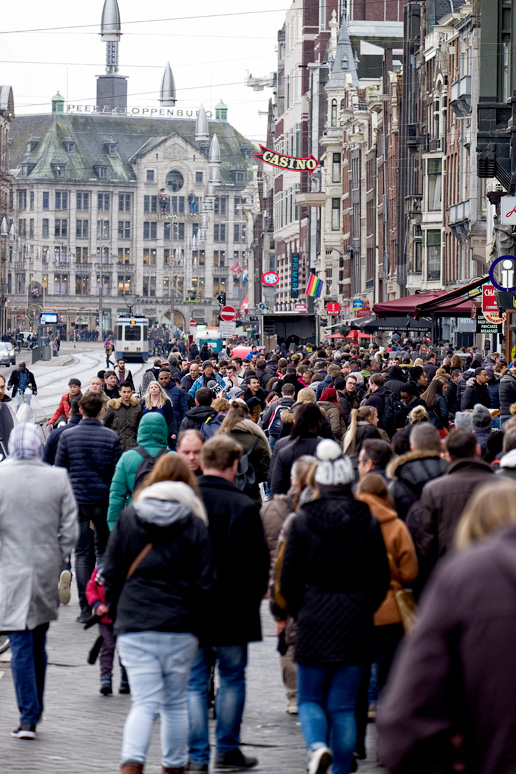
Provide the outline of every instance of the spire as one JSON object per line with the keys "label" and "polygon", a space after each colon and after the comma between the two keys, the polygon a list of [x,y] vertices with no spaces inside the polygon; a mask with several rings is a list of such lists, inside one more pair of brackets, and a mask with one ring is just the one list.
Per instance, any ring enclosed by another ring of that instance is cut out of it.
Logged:
{"label": "spire", "polygon": [[121,23],[119,10],[117,0],[105,0],[102,14],[101,25],[101,39],[105,42],[119,42],[121,35]]}
{"label": "spire", "polygon": [[199,108],[196,123],[195,133],[195,137],[196,141],[201,142],[205,142],[209,141],[209,127],[205,109],[202,103]]}
{"label": "spire", "polygon": [[349,35],[348,27],[346,18],[343,16],[333,64],[329,79],[325,86],[326,90],[334,88],[338,89],[342,89],[350,79],[353,86],[358,87],[358,76],[356,66],[356,62]]}
{"label": "spire", "polygon": [[220,153],[220,147],[217,135],[214,134],[211,141],[209,153],[209,163],[220,164],[221,160]]}
{"label": "spire", "polygon": [[170,63],[167,63],[164,72],[161,86],[160,99],[161,104],[165,106],[174,106],[176,102],[176,92],[174,79],[171,68]]}

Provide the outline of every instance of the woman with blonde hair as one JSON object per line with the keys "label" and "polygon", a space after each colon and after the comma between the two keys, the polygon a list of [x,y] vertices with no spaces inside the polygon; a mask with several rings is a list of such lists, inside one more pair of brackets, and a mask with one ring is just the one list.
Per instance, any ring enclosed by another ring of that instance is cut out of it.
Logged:
{"label": "woman with blonde hair", "polygon": [[477,541],[486,537],[491,533],[510,523],[516,523],[516,483],[501,474],[497,479],[497,486],[493,487],[491,483],[478,488],[468,502],[457,526],[454,539],[455,547],[459,549],[467,548]]}
{"label": "woman with blonde hair", "polygon": [[377,409],[372,406],[363,406],[358,409],[353,409],[351,412],[350,424],[344,438],[343,447],[344,452],[352,456],[358,456],[362,445],[363,441],[369,438],[375,438],[382,439],[383,436],[378,428],[379,419]]}
{"label": "woman with blonde hair", "polygon": [[175,448],[175,441],[177,437],[177,430],[172,403],[158,381],[152,380],[149,384],[141,402],[142,410],[142,417],[149,412],[158,413],[163,416],[167,424],[169,439],[169,444],[171,448]]}
{"label": "woman with blonde hair", "polygon": [[263,431],[251,418],[248,406],[242,400],[233,400],[226,416],[216,434],[223,433],[230,435],[239,443],[247,457],[250,468],[254,471],[254,482],[248,485],[244,492],[260,506],[262,501],[260,493],[259,484],[267,480],[271,456],[270,448],[266,437]]}

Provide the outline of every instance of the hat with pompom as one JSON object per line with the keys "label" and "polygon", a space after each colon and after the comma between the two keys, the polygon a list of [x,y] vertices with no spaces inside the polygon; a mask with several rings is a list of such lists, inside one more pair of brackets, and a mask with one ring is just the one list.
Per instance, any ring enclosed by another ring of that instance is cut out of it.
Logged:
{"label": "hat with pompom", "polygon": [[354,480],[354,473],[352,464],[350,458],[342,453],[341,447],[334,441],[329,439],[325,439],[319,443],[316,449],[315,455],[319,462],[318,463],[315,475],[315,480],[319,487],[337,487],[351,484]]}

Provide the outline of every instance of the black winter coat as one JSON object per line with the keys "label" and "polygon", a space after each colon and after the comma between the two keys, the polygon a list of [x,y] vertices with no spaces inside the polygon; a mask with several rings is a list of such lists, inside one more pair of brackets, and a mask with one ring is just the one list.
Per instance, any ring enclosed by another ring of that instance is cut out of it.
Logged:
{"label": "black winter coat", "polygon": [[395,503],[395,509],[400,519],[405,520],[412,505],[420,499],[424,485],[429,481],[443,475],[447,472],[449,464],[438,455],[427,451],[412,451],[394,459],[388,466],[387,475],[393,480],[390,486],[390,491]]}
{"label": "black winter coat", "polygon": [[354,499],[348,488],[321,494],[319,498],[304,505],[290,527],[281,574],[281,591],[288,604],[288,610],[297,620],[298,627],[294,658],[299,664],[316,665],[332,663],[359,665],[368,662],[374,634],[373,615],[384,599],[389,588],[390,572],[380,525],[371,515],[368,506]]}
{"label": "black winter coat", "polygon": [[516,403],[516,374],[514,375],[509,371],[505,373],[500,382],[499,392],[500,410],[502,416],[509,417],[510,415],[510,406],[514,403]]}
{"label": "black winter coat", "polygon": [[76,427],[63,432],[60,438],[56,456],[55,465],[67,469],[74,494],[79,505],[88,505],[106,503],[109,498],[109,489],[116,465],[121,455],[121,448],[118,436],[115,432],[103,426],[99,420],[91,418],[83,418]]}
{"label": "black winter coat", "polygon": [[194,429],[200,431],[202,424],[204,424],[208,418],[212,418],[217,416],[217,411],[210,406],[203,406],[197,405],[188,411],[182,421],[180,427],[180,432],[190,429]]}
{"label": "black winter coat", "polygon": [[208,626],[208,645],[238,645],[261,640],[260,603],[267,589],[269,568],[269,554],[258,507],[251,499],[226,480],[217,476],[201,476],[198,480],[199,489],[208,514],[210,535],[216,571],[216,578],[211,599]]}
{"label": "black winter coat", "polygon": [[[103,575],[106,586],[106,599],[110,606],[110,615],[116,612],[115,629],[116,634],[149,630],[171,632],[191,633],[198,637],[202,636],[207,613],[209,598],[208,594],[213,582],[214,571],[211,547],[206,525],[183,506],[176,504],[183,512],[175,522],[164,527],[142,521],[132,505],[123,511],[110,535],[104,559]],[[137,567],[129,580],[125,581],[130,566],[147,543],[152,543],[152,549]]]}
{"label": "black winter coat", "polygon": [[380,426],[383,427],[382,421],[385,405],[385,399],[391,394],[384,384],[375,391],[376,392],[370,394],[362,403],[362,405],[371,406],[375,407],[377,410]]}
{"label": "black winter coat", "polygon": [[290,478],[292,466],[296,459],[303,455],[313,455],[318,445],[322,439],[320,436],[309,435],[305,437],[292,440],[289,438],[287,443],[283,446],[282,440],[275,445],[274,453],[278,444],[282,444],[271,462],[270,469],[270,483],[271,495],[280,494],[286,494],[290,487]]}
{"label": "black winter coat", "polygon": [[461,410],[472,409],[477,404],[481,404],[488,408],[491,408],[491,402],[487,385],[479,385],[475,378],[469,380],[461,400]]}
{"label": "black winter coat", "polygon": [[54,465],[56,457],[59,441],[62,433],[79,424],[82,419],[81,415],[70,415],[67,425],[60,426],[52,430],[49,435],[46,442],[43,453],[43,461],[51,465]]}
{"label": "black winter coat", "polygon": [[446,404],[449,412],[454,416],[460,409],[460,403],[458,395],[458,384],[451,379],[448,384],[448,388],[445,397]]}

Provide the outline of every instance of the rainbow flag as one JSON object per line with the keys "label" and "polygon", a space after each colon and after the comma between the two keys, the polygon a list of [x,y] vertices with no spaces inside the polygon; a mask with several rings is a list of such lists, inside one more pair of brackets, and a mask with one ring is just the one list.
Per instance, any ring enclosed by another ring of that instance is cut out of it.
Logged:
{"label": "rainbow flag", "polygon": [[308,282],[306,290],[306,295],[311,297],[320,298],[322,291],[323,284],[323,280],[319,279],[315,274],[311,273]]}

